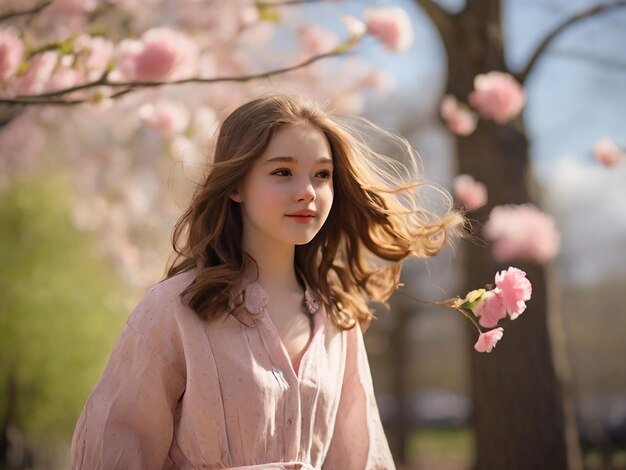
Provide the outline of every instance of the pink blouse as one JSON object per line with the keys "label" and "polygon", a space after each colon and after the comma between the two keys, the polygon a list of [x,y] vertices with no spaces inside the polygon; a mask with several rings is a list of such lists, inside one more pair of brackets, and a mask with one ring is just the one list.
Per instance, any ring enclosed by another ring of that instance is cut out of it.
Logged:
{"label": "pink blouse", "polygon": [[188,271],[154,286],[134,310],[115,346],[102,376],[90,395],[78,421],[72,443],[72,469],[323,469],[350,470],[395,468],[375,402],[370,371],[360,327],[341,332],[331,321],[324,308],[308,288],[305,292],[305,307],[313,317],[313,333],[296,374],[287,352],[266,309],[268,295],[257,282],[245,281],[240,288],[245,290],[245,325],[231,315],[204,323],[178,296],[194,280],[195,274]]}

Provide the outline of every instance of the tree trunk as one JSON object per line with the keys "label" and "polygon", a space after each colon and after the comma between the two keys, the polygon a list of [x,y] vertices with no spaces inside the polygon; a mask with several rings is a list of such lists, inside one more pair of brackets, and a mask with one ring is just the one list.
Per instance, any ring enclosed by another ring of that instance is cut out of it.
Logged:
{"label": "tree trunk", "polygon": [[[554,280],[548,269],[533,264],[517,262],[513,264],[525,271],[533,286],[533,295],[526,312],[515,323],[505,323],[505,336],[491,354],[473,353],[471,359],[471,385],[474,408],[473,424],[476,432],[476,469],[498,469],[545,469],[554,470],[581,467],[572,409],[565,397],[563,382],[566,378],[566,357],[563,342],[553,338],[559,331],[560,320],[557,306],[551,301],[549,289],[554,287]],[[527,141],[522,120],[499,126],[491,121],[483,121],[471,136],[457,138],[458,173],[466,173],[486,184],[489,192],[489,205],[469,215],[483,225],[490,210],[494,205],[527,203],[538,197],[533,191]],[[495,70],[506,71],[503,49],[499,0],[468,0],[466,9],[455,17],[454,39],[448,52],[449,70],[448,92],[462,98],[466,98],[473,87],[473,79],[477,74]],[[464,248],[464,267],[468,290],[492,282],[496,271],[506,269],[508,265],[499,265],[492,258],[489,247],[469,241]],[[476,331],[471,331],[470,342],[476,342]]]}

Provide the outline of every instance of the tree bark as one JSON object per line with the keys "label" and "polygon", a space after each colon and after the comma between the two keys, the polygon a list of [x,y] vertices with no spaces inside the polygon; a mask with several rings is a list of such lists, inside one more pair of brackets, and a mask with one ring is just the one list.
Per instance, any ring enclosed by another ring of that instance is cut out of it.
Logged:
{"label": "tree bark", "polygon": [[[550,289],[555,282],[549,269],[530,263],[514,263],[525,271],[533,286],[533,296],[524,315],[513,324],[505,323],[505,337],[491,354],[473,353],[471,359],[471,388],[474,405],[473,425],[476,433],[476,469],[547,469],[552,470],[582,468],[574,419],[563,383],[567,380],[566,355],[562,341],[554,341],[552,334],[557,333],[560,322],[558,309],[550,300]],[[525,130],[521,119],[506,125],[498,125],[491,121],[481,121],[476,131],[470,136],[457,138],[458,171],[470,175],[486,184],[489,192],[489,204],[469,216],[483,225],[492,206],[533,202],[539,195],[533,186]],[[465,100],[473,86],[473,78],[478,74],[494,70],[507,71],[504,55],[500,0],[468,0],[465,10],[454,17],[456,25],[448,54],[449,75],[447,91]],[[464,246],[464,267],[467,290],[493,282],[494,273],[509,266],[495,263],[487,246],[469,242]],[[473,345],[477,334],[472,330],[469,340]]]}

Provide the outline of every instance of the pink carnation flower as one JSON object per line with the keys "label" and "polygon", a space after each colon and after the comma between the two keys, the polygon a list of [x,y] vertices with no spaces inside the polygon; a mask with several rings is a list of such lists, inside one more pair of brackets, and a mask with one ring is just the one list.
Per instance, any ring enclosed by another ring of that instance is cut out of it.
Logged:
{"label": "pink carnation flower", "polygon": [[512,320],[516,318],[525,311],[526,307],[525,301],[531,299],[532,290],[532,286],[530,282],[526,277],[526,273],[517,268],[509,267],[508,270],[497,273],[495,277],[495,283],[500,292],[503,304]]}
{"label": "pink carnation flower", "polygon": [[0,30],[0,82],[5,82],[13,78],[18,71],[24,52],[24,45],[12,28]]}
{"label": "pink carnation flower", "polygon": [[408,50],[413,42],[413,33],[411,21],[408,15],[402,8],[396,7],[382,7],[380,8],[372,8],[365,11],[365,20],[369,34],[379,39],[386,49],[399,52]]}
{"label": "pink carnation flower", "polygon": [[503,327],[499,327],[494,329],[480,334],[478,339],[474,346],[475,350],[479,352],[485,352],[489,353],[496,345],[498,341],[502,339],[503,335]]}
{"label": "pink carnation flower", "polygon": [[191,77],[195,74],[197,68],[199,52],[195,43],[184,34],[166,27],[152,28],[145,32],[140,40],[126,39],[119,44],[118,49],[119,70],[125,79],[147,81],[173,80]]}
{"label": "pink carnation flower", "polygon": [[598,141],[593,147],[592,152],[595,159],[599,162],[608,167],[614,166],[621,162],[626,162],[626,154],[614,141],[607,137],[605,137]]}
{"label": "pink carnation flower", "polygon": [[463,205],[467,210],[476,210],[485,205],[487,201],[487,187],[482,183],[475,181],[473,177],[469,175],[463,174],[455,177],[453,181],[453,191],[456,197]]}
{"label": "pink carnation flower", "polygon": [[499,291],[495,290],[485,292],[475,305],[473,311],[475,315],[479,318],[480,325],[487,328],[495,327],[499,320],[506,318],[506,309]]}
{"label": "pink carnation flower", "polygon": [[488,119],[492,119],[500,124],[506,123],[516,117],[525,105],[525,94],[523,89],[513,76],[507,73],[493,71],[486,74],[477,75],[474,80],[474,86],[475,90],[470,93],[469,98],[470,105],[477,109],[481,116]]}
{"label": "pink carnation flower", "polygon": [[556,257],[560,246],[560,236],[553,218],[541,211],[531,204],[524,204],[520,205],[507,205],[494,207],[490,213],[489,219],[484,228],[485,237],[494,242],[492,252],[497,262],[505,262],[513,260],[528,260],[543,263],[549,262]]}
{"label": "pink carnation flower", "polygon": [[442,117],[446,123],[448,128],[455,134],[465,136],[470,135],[476,129],[478,118],[476,114],[472,112],[465,106],[460,105],[457,99],[451,95],[446,95],[441,102],[440,112]]}

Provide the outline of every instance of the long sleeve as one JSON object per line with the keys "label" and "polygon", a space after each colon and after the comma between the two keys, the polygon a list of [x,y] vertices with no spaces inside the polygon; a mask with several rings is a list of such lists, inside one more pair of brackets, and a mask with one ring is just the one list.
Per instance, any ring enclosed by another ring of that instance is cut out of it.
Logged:
{"label": "long sleeve", "polygon": [[128,469],[132,468],[161,469],[166,463],[173,436],[175,407],[184,390],[185,381],[182,373],[171,360],[176,343],[171,328],[173,322],[159,323],[158,316],[164,317],[157,295],[151,292],[136,308],[116,343],[103,373],[88,399],[76,426],[72,442],[72,469]]}
{"label": "long sleeve", "polygon": [[347,332],[347,343],[346,362],[342,390],[332,440],[322,468],[326,470],[340,470],[344,469],[357,470],[386,470],[395,469],[394,463],[382,425],[374,394],[373,385],[362,333],[358,325]]}

